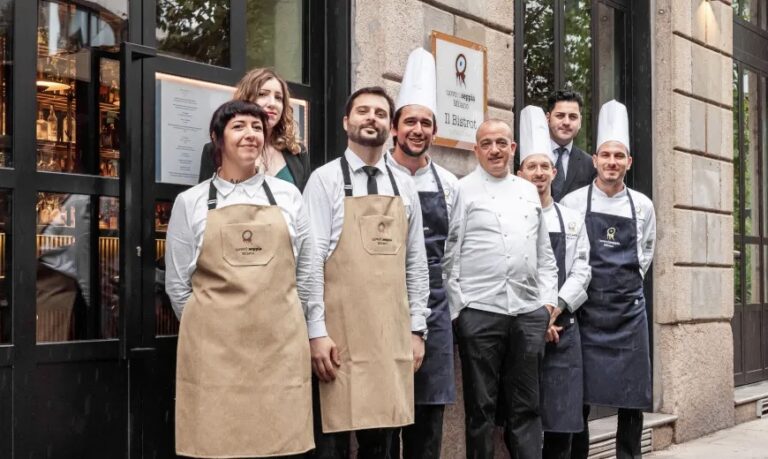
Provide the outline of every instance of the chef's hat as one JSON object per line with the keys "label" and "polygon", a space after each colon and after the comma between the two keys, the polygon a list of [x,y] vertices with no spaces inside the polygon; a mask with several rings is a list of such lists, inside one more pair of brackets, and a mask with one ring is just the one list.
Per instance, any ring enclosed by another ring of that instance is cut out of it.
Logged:
{"label": "chef's hat", "polygon": [[550,133],[547,121],[543,111],[539,106],[528,105],[520,112],[520,140],[519,144],[521,164],[528,156],[536,154],[543,154],[554,163],[555,161],[553,150],[551,146]]}
{"label": "chef's hat", "polygon": [[627,152],[630,151],[628,115],[625,105],[613,100],[602,105],[599,115],[598,130],[596,148],[596,152],[605,142],[612,141],[616,141],[621,143],[627,148]]}
{"label": "chef's hat", "polygon": [[412,105],[416,104],[429,108],[434,115],[436,112],[436,67],[434,58],[431,53],[420,47],[413,50],[409,56],[396,105],[396,110],[408,105]]}

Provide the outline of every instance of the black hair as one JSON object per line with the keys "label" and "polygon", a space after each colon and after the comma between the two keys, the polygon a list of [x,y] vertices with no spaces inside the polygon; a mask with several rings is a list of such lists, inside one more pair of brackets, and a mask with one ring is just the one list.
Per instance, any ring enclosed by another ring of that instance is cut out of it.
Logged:
{"label": "black hair", "polygon": [[237,115],[250,115],[260,119],[265,130],[265,143],[268,136],[266,131],[268,128],[268,115],[260,106],[252,102],[241,100],[231,100],[223,104],[216,109],[212,116],[209,128],[209,133],[214,147],[212,152],[214,163],[217,167],[221,167],[221,162],[224,131],[228,122]]}
{"label": "black hair", "polygon": [[345,110],[345,114],[347,117],[350,115],[355,99],[362,95],[369,94],[383,97],[387,101],[389,108],[389,118],[391,123],[394,115],[394,101],[381,86],[370,86],[361,88],[351,94],[346,102]]}
{"label": "black hair", "polygon": [[547,100],[547,111],[548,113],[552,111],[557,102],[565,101],[572,102],[577,102],[580,110],[583,108],[583,98],[579,92],[571,90],[557,90],[550,94]]}
{"label": "black hair", "polygon": [[[396,130],[401,116],[402,114],[402,110],[408,105],[401,107],[395,111],[393,119],[393,126]],[[436,117],[434,113],[433,112],[432,117],[434,129],[433,133],[437,133],[437,128]]]}

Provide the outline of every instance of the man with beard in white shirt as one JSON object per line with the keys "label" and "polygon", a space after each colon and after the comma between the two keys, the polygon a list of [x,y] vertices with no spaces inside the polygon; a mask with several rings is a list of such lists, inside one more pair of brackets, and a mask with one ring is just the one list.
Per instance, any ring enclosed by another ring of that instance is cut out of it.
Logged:
{"label": "man with beard in white shirt", "polygon": [[643,282],[653,258],[656,228],[655,213],[652,200],[640,193],[625,186],[624,178],[631,165],[628,116],[625,105],[613,100],[603,105],[599,115],[597,149],[592,159],[598,175],[593,183],[569,194],[561,201],[564,206],[583,212],[591,246],[590,260],[592,279],[587,292],[588,298],[579,311],[584,377],[585,430],[573,438],[572,458],[587,458],[589,448],[589,437],[586,421],[591,405],[618,407],[618,423],[616,437],[616,457],[621,459],[642,457],[641,444],[643,412],[652,408],[652,393],[649,336]]}
{"label": "man with beard in white shirt", "polygon": [[[446,404],[453,404],[456,398],[453,365],[453,337],[450,314],[441,267],[457,179],[452,173],[434,163],[427,153],[436,132],[435,114],[436,106],[435,63],[433,55],[418,47],[410,54],[397,102],[392,132],[395,147],[386,157],[388,165],[410,176],[418,192],[421,206],[430,282],[428,336],[423,364],[415,376],[415,424],[402,428],[403,459],[439,459],[441,448],[443,416]],[[397,458],[400,452],[396,441],[392,457]]]}
{"label": "man with beard in white shirt", "polygon": [[446,248],[444,268],[448,274],[447,287],[452,315],[456,320],[456,331],[462,367],[465,409],[467,458],[492,458],[494,454],[494,432],[496,408],[500,391],[504,390],[505,410],[505,438],[510,454],[519,459],[541,458],[542,428],[540,415],[539,376],[544,349],[545,334],[557,307],[557,268],[536,187],[527,181],[511,174],[509,167],[516,147],[509,124],[501,120],[491,119],[482,123],[477,131],[474,152],[479,164],[475,170],[460,181]]}
{"label": "man with beard in white shirt", "polygon": [[557,318],[548,329],[541,381],[541,409],[544,434],[543,459],[569,459],[571,455],[571,442],[573,434],[583,431],[582,407],[583,403],[581,340],[575,312],[587,299],[586,291],[591,278],[591,269],[588,259],[590,248],[584,220],[580,213],[554,202],[552,194],[552,182],[559,170],[555,169],[555,158],[550,148],[546,117],[540,107],[528,106],[520,113],[520,153],[521,165],[517,175],[531,182],[536,186],[542,205],[552,247],[558,265],[558,307],[553,315]]}
{"label": "man with beard in white shirt", "polygon": [[394,428],[414,423],[413,375],[420,367],[424,354],[424,338],[427,328],[429,282],[419,197],[410,178],[387,165],[383,157],[383,148],[391,128],[394,103],[381,87],[367,87],[354,92],[348,99],[343,122],[348,136],[348,147],[341,157],[317,169],[311,176],[304,191],[304,199],[317,245],[311,264],[309,308],[316,313],[317,322],[308,328],[313,370],[319,382],[314,385],[316,450],[309,456],[320,459],[349,457],[350,432],[354,430],[359,445],[358,458],[389,459]]}

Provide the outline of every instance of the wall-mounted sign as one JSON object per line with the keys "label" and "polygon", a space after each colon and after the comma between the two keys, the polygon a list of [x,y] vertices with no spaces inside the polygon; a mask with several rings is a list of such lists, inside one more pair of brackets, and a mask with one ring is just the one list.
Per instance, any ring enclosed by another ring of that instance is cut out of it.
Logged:
{"label": "wall-mounted sign", "polygon": [[437,127],[437,136],[434,143],[438,145],[471,150],[475,142],[475,133],[480,124],[484,121],[487,108],[487,48],[481,45],[433,30],[431,34],[432,51],[436,61],[437,111],[436,115]]}
{"label": "wall-mounted sign", "polygon": [[186,185],[194,185],[198,183],[201,156],[204,145],[210,141],[209,132],[210,121],[213,113],[221,104],[231,99],[234,92],[233,87],[170,75],[156,73],[156,182]]}

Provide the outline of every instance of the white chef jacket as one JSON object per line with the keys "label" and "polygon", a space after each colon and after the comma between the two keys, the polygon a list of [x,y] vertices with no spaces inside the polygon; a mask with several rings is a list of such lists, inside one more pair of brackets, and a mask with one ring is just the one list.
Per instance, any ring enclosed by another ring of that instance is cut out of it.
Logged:
{"label": "white chef jacket", "polygon": [[[437,192],[438,188],[431,168],[432,160],[428,157],[426,166],[421,168],[417,169],[413,176],[408,168],[397,163],[392,157],[390,152],[385,155],[385,159],[388,165],[393,168],[398,170],[411,177],[418,192]],[[434,164],[444,192],[449,221],[450,220],[458,186],[458,178],[451,172],[434,162]]]}
{"label": "white chef jacket", "polygon": [[474,171],[459,181],[458,194],[447,241],[443,269],[448,273],[446,287],[453,319],[466,307],[507,315],[526,314],[548,304],[557,306],[557,268],[537,190],[530,182],[510,174],[501,179],[494,177],[478,166]]}
{"label": "white chef jacket", "polygon": [[[593,181],[592,204],[591,211],[601,213],[631,218],[631,210],[627,193],[631,193],[636,212],[637,242],[638,259],[640,264],[640,274],[644,277],[652,261],[655,247],[656,227],[655,211],[651,200],[641,193],[625,186],[623,190],[612,197],[608,197]],[[565,206],[578,211],[583,215],[586,214],[588,189],[588,185],[570,193],[562,199],[560,203]]]}
{"label": "white chef jacket", "polygon": [[591,279],[591,267],[589,263],[590,246],[583,216],[579,212],[565,207],[557,203],[553,203],[543,209],[546,224],[550,233],[561,233],[560,224],[555,206],[561,211],[565,233],[565,282],[558,292],[558,297],[566,302],[568,310],[573,312],[581,306],[587,299],[587,289]]}
{"label": "white chef jacket", "polygon": [[[341,235],[344,219],[344,182],[339,158],[334,160],[315,170],[310,177],[303,193],[304,201],[309,215],[315,242],[315,253],[312,259],[312,273],[310,281],[309,309],[319,314],[312,317],[319,319],[308,329],[310,339],[328,335],[325,325],[324,284],[324,269],[325,263],[334,251]],[[430,312],[427,306],[429,294],[429,279],[422,224],[421,208],[417,192],[412,181],[399,170],[391,169],[405,207],[408,224],[406,251],[406,282],[411,315],[411,331],[426,331],[426,319]],[[349,164],[353,196],[367,196],[367,175],[362,168],[366,164],[348,148],[344,154]],[[394,195],[383,156],[374,166],[381,171],[375,176],[379,195]]]}
{"label": "white chef jacket", "polygon": [[217,208],[240,204],[270,205],[263,187],[265,178],[286,222],[296,260],[297,289],[308,326],[316,321],[317,311],[311,311],[308,305],[310,264],[314,241],[311,236],[309,220],[299,191],[294,185],[280,179],[259,174],[235,185],[214,175],[213,177],[179,194],[176,198],[169,222],[166,237],[165,266],[166,264],[165,287],[175,313],[180,319],[185,304],[192,292],[191,280],[202,245],[206,226],[208,210],[209,184],[212,180],[217,192]]}

